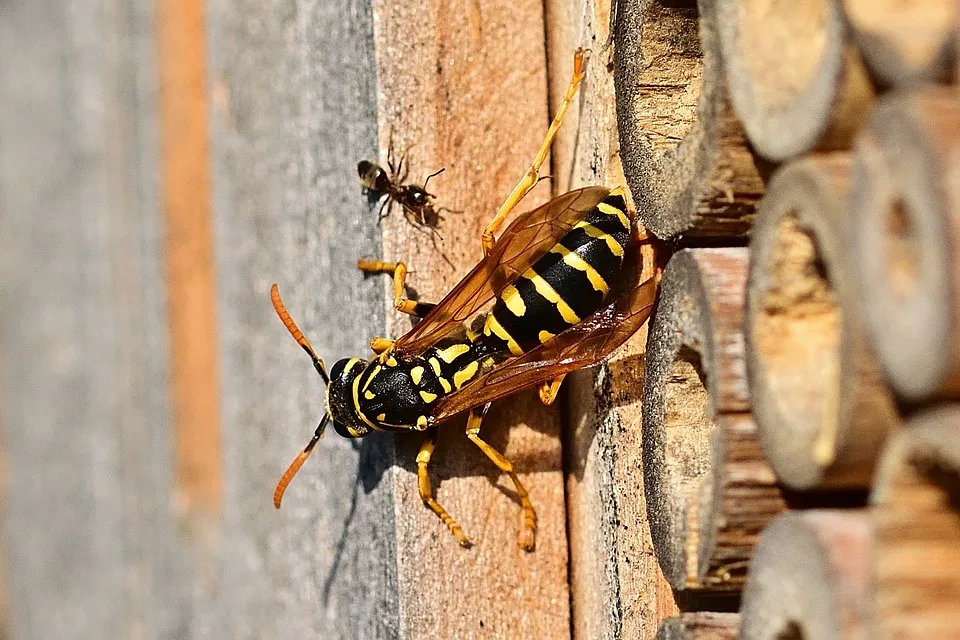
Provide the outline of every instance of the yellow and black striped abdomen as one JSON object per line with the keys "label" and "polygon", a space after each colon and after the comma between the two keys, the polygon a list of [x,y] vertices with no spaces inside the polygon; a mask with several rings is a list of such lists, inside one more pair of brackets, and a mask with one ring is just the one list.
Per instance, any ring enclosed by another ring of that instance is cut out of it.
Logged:
{"label": "yellow and black striped abdomen", "polygon": [[611,194],[570,231],[544,256],[502,292],[485,324],[484,333],[491,340],[499,339],[513,353],[518,355],[542,343],[589,316],[599,309],[616,280],[623,264],[624,250],[630,238],[630,225],[622,195]]}

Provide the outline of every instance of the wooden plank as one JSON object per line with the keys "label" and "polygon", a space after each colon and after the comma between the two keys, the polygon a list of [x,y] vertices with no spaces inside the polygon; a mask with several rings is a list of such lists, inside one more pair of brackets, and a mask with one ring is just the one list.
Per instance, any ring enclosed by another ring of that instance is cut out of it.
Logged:
{"label": "wooden plank", "polygon": [[373,438],[353,446],[332,434],[322,442],[289,490],[282,511],[276,512],[270,503],[273,487],[290,459],[305,445],[324,409],[322,383],[272,311],[268,295],[271,282],[278,282],[288,307],[319,353],[329,361],[365,352],[367,339],[383,330],[381,286],[376,281],[364,281],[354,267],[357,255],[379,253],[380,231],[359,193],[355,162],[376,150],[376,95],[371,6],[342,1],[319,4],[289,0],[266,2],[210,2],[208,16],[213,147],[214,210],[219,307],[224,471],[223,536],[219,557],[219,595],[209,606],[204,624],[212,637],[251,638],[322,637],[399,637],[394,519],[393,446],[389,439]]}
{"label": "wooden plank", "polygon": [[162,163],[160,170],[166,228],[167,286],[171,349],[171,366],[178,488],[183,509],[205,519],[216,518],[222,493],[219,418],[219,396],[214,281],[208,113],[209,109],[206,65],[203,3],[199,0],[160,0],[157,4],[157,30]]}
{"label": "wooden plank", "polygon": [[166,322],[164,311],[162,229],[157,201],[156,78],[152,3],[84,0],[68,5],[51,2],[7,2],[0,9],[0,209],[4,230],[0,237],[0,395],[7,475],[4,522],[11,618],[13,636],[44,638],[182,637],[191,633],[190,576],[183,538],[171,509],[173,503]]}
{"label": "wooden plank", "polygon": [[[662,619],[677,612],[670,587],[663,577],[655,558],[647,520],[640,455],[640,393],[643,383],[643,354],[646,337],[645,329],[632,338],[606,365],[574,375],[568,379],[564,447],[570,544],[570,579],[574,638],[654,637]],[[579,126],[561,134],[553,168],[559,191],[586,185],[625,186],[616,121],[616,105],[611,59],[615,52],[607,47],[612,7],[608,1],[552,0],[546,3],[551,66],[551,94],[555,99],[562,89],[565,73],[562,64],[576,45],[592,48],[578,108]]]}
{"label": "wooden plank", "polygon": [[[447,171],[430,184],[440,204],[464,213],[448,213],[438,229],[443,238],[436,251],[426,234],[413,228],[397,214],[384,222],[384,257],[408,261],[414,272],[408,281],[424,301],[436,301],[480,258],[480,233],[531,162],[549,123],[543,5],[535,0],[499,0],[483,2],[374,1],[381,160],[385,157],[390,138],[399,151],[407,150],[411,181],[416,181],[444,166]],[[521,517],[509,483],[463,435],[463,420],[453,421],[441,430],[436,463],[430,466],[437,498],[462,525],[476,546],[465,552],[419,499],[413,461],[420,438],[399,438],[395,484],[399,591],[402,633],[410,637],[565,637],[569,635],[566,528],[558,421],[555,409],[542,407],[533,392],[496,404],[484,422],[483,436],[512,460],[538,511],[537,551],[527,554],[516,545]],[[389,312],[387,327],[391,338],[410,330],[410,318]],[[545,201],[551,194],[543,184],[520,207],[521,211]],[[568,83],[572,67],[572,49],[562,61],[558,74]],[[384,293],[392,300],[389,283],[383,280]]]}

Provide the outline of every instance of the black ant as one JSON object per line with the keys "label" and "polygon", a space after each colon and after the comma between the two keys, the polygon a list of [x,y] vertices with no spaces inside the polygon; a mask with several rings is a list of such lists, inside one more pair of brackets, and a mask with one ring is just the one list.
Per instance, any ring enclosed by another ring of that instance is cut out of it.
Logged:
{"label": "black ant", "polygon": [[441,211],[453,211],[446,208],[435,209],[432,201],[437,197],[426,190],[430,179],[442,173],[445,169],[441,169],[427,177],[422,187],[414,184],[403,184],[409,172],[404,167],[404,157],[401,157],[398,164],[394,166],[392,144],[387,159],[389,172],[376,163],[364,160],[359,162],[357,167],[359,176],[366,192],[377,198],[386,197],[380,207],[378,219],[382,220],[390,214],[393,204],[399,204],[403,210],[408,221],[415,226],[428,228],[436,233]]}

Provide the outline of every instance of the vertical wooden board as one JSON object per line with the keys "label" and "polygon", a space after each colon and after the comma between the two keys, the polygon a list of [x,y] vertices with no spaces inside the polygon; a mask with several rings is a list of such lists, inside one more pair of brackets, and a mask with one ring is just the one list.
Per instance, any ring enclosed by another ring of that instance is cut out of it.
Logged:
{"label": "vertical wooden board", "polygon": [[85,0],[67,5],[49,2],[4,3],[0,10],[0,214],[0,406],[7,477],[3,520],[13,636],[23,638],[183,637],[191,634],[190,579],[184,542],[171,511],[171,443],[160,221],[156,186],[155,47],[152,3]]}
{"label": "vertical wooden board", "polygon": [[[565,421],[565,461],[570,547],[573,635],[578,638],[654,637],[662,620],[677,612],[672,593],[654,557],[644,497],[641,451],[640,401],[643,382],[643,352],[647,334],[645,329],[632,338],[605,366],[573,374],[567,382],[569,415]],[[608,0],[552,0],[547,3],[548,27],[549,38],[551,62],[570,54],[555,47],[587,46],[592,52],[578,107],[579,127],[564,143],[569,155],[556,157],[553,170],[568,189],[587,185],[625,186],[620,157],[609,32],[613,8]],[[551,87],[562,85],[563,73],[551,68]]]}
{"label": "vertical wooden board", "polygon": [[[437,301],[480,257],[480,232],[530,164],[549,122],[542,3],[530,0],[481,2],[374,1],[381,159],[385,159],[391,137],[398,152],[407,151],[411,181],[422,183],[423,177],[444,166],[447,171],[429,183],[440,204],[463,213],[447,213],[438,230],[443,237],[435,251],[426,233],[413,229],[397,211],[384,224],[384,257],[405,260],[413,271],[408,281],[424,301]],[[482,436],[512,460],[538,511],[539,528],[536,552],[526,553],[517,548],[520,514],[511,483],[464,436],[462,418],[443,427],[431,472],[437,498],[460,523],[476,545],[465,551],[420,500],[417,489],[415,458],[419,436],[398,437],[396,501],[399,597],[404,636],[415,638],[448,637],[566,637],[569,633],[569,603],[563,483],[556,411],[542,407],[533,392],[496,404],[485,421]],[[390,338],[410,329],[409,318],[388,313]],[[550,191],[542,184],[519,207],[522,211],[547,200]],[[565,83],[572,70],[572,50],[564,63]]]}
{"label": "vertical wooden board", "polygon": [[322,382],[274,314],[267,293],[276,280],[291,312],[326,362],[364,353],[368,338],[382,332],[384,307],[378,282],[364,280],[354,265],[359,254],[378,254],[380,233],[373,212],[361,197],[355,161],[373,153],[377,136],[372,14],[367,3],[276,0],[268,3],[212,1],[209,11],[216,238],[218,270],[225,494],[219,597],[207,623],[212,638],[399,637],[395,565],[392,441],[375,437],[353,445],[330,433],[293,483],[279,513],[271,505],[272,488],[288,463],[307,441],[324,410]]}

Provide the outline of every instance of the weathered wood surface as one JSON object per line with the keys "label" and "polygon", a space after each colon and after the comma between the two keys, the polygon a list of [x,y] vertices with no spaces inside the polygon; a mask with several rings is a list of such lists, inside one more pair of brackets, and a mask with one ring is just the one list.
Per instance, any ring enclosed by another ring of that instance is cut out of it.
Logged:
{"label": "weathered wood surface", "polygon": [[[218,208],[223,344],[228,528],[235,532],[225,546],[225,604],[240,603],[259,614],[238,635],[322,635],[326,637],[469,637],[489,635],[561,637],[569,633],[565,522],[557,420],[531,393],[495,408],[486,419],[485,437],[513,459],[539,510],[540,533],[535,554],[518,549],[519,510],[498,471],[462,435],[463,422],[453,422],[441,437],[432,475],[437,497],[472,537],[475,547],[465,551],[418,498],[414,460],[419,437],[367,438],[356,450],[332,434],[296,480],[279,515],[266,508],[270,487],[288,460],[304,444],[321,411],[319,382],[271,312],[265,294],[274,277],[318,352],[329,359],[370,353],[365,343],[376,334],[395,337],[410,328],[409,319],[394,313],[386,279],[363,278],[354,265],[361,254],[406,260],[411,266],[410,284],[423,300],[436,301],[480,256],[479,232],[531,161],[548,122],[542,6],[534,2],[466,4],[376,2],[371,6],[282,3],[216,7],[214,47],[222,87],[218,134],[222,188]],[[397,211],[377,229],[374,208],[361,199],[355,168],[358,159],[385,160],[391,138],[398,154],[407,150],[412,182],[443,166],[448,170],[430,184],[441,205],[464,212],[445,214],[436,251],[427,233],[413,229]],[[526,207],[550,196],[541,186]],[[295,383],[289,379],[292,365],[302,367]]]}
{"label": "weathered wood surface", "polygon": [[878,470],[876,486],[871,497],[873,520],[876,532],[875,548],[871,558],[875,587],[873,602],[877,639],[960,638],[960,506],[956,501],[960,488],[960,408],[956,404],[930,407],[919,413],[890,441]]}
{"label": "weathered wood surface", "polygon": [[870,613],[871,566],[870,561],[873,527],[866,511],[809,510],[782,514],[766,529],[760,539],[747,578],[741,610],[741,639],[746,640],[779,640],[783,638],[803,638],[807,640],[869,640],[873,637]]}
{"label": "weathered wood surface", "polygon": [[864,323],[853,255],[849,250],[853,223],[847,209],[852,160],[846,152],[806,157],[789,163],[775,174],[760,205],[752,236],[745,322],[746,360],[754,413],[767,457],[780,478],[792,488],[830,487],[867,488],[872,481],[874,466],[885,438],[899,421],[891,391],[882,377]]}
{"label": "weathered wood surface", "polygon": [[661,286],[661,295],[648,338],[643,395],[643,467],[647,509],[658,559],[670,584],[677,590],[692,589],[715,592],[738,591],[757,536],[771,518],[786,509],[775,476],[762,456],[750,407],[744,359],[742,328],[747,258],[746,248],[689,249],[676,253],[668,263]]}
{"label": "weathered wood surface", "polygon": [[858,52],[848,40],[843,17],[838,3],[828,0],[771,4],[765,0],[718,0],[714,16],[733,107],[741,120],[751,142],[758,152],[769,159],[778,162],[814,149],[831,150],[848,148],[868,113],[874,90]]}
{"label": "weathered wood surface", "polygon": [[701,612],[687,613],[667,619],[663,624],[657,634],[656,640],[738,640],[740,624],[739,614],[731,613]]}
{"label": "weathered wood surface", "polygon": [[956,397],[960,394],[960,326],[956,320],[960,311],[960,281],[957,266],[960,255],[960,186],[956,179],[960,146],[960,115],[955,88],[932,88],[887,96],[878,104],[857,144],[850,202],[854,254],[867,323],[884,372],[896,392],[914,402],[937,396]]}
{"label": "weathered wood surface", "polygon": [[[573,637],[582,639],[653,638],[662,619],[677,612],[672,592],[664,579],[654,555],[646,515],[640,459],[640,398],[646,330],[640,331],[604,365],[569,376],[566,386],[564,449],[570,554],[570,579]],[[560,132],[552,161],[556,192],[585,185],[624,186],[616,121],[613,74],[610,62],[616,51],[610,48],[611,5],[608,1],[552,0],[546,3],[551,95],[561,93],[566,82],[564,63],[575,46],[589,46],[592,51],[577,110],[580,125]]]}
{"label": "weathered wood surface", "polygon": [[863,0],[842,0],[841,5],[864,60],[877,80],[883,85],[895,87],[911,86],[926,82],[948,81],[954,78],[958,19],[958,6],[954,0],[925,0],[914,2]]}
{"label": "weathered wood surface", "polygon": [[747,235],[756,202],[763,193],[763,180],[728,100],[714,20],[710,16],[715,9],[713,0],[667,3],[631,0],[616,3],[614,66],[619,130],[625,176],[637,203],[640,220],[660,238],[680,236],[713,238]]}
{"label": "weathered wood surface", "polygon": [[10,636],[20,638],[172,638],[193,636],[192,579],[196,561],[188,523],[178,520],[173,485],[173,449],[168,373],[162,225],[158,197],[154,3],[82,1],[68,4],[49,2],[5,2],[0,9],[0,313],[0,418],[3,425],[5,585],[9,585]]}

